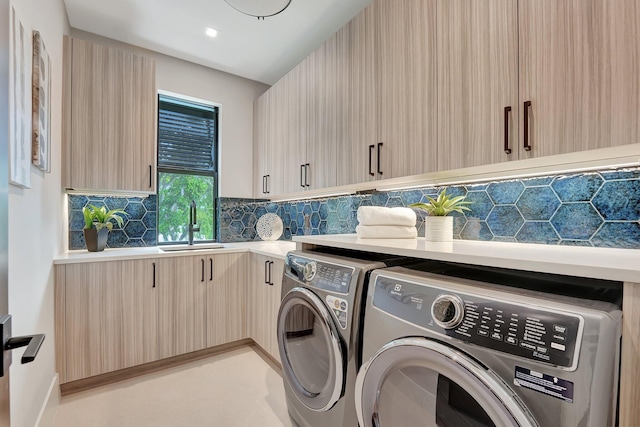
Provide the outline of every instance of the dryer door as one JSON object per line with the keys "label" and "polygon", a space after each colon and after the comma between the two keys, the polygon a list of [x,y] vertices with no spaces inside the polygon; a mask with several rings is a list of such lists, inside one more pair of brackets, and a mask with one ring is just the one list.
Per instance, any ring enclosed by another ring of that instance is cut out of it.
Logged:
{"label": "dryer door", "polygon": [[442,427],[534,427],[538,425],[529,412],[504,382],[492,373],[462,352],[441,343],[423,338],[404,338],[390,342],[381,349],[363,366],[358,375],[356,385],[356,407],[361,427],[437,426]]}
{"label": "dryer door", "polygon": [[333,407],[344,393],[345,360],[343,347],[336,325],[323,301],[313,291],[300,287],[295,287],[284,296],[278,315],[278,344],[282,363],[283,375],[287,383],[299,400],[310,409],[318,411],[326,411]]}

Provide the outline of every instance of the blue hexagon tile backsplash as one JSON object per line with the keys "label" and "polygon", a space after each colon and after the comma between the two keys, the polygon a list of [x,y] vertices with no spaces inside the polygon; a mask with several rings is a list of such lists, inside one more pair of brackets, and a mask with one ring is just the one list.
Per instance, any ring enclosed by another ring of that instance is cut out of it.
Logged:
{"label": "blue hexagon tile backsplash", "polygon": [[[294,235],[307,234],[334,234],[355,233],[357,210],[359,206],[405,206],[420,201],[426,201],[426,196],[434,196],[447,187],[447,194],[466,195],[472,211],[465,214],[453,214],[455,239],[629,248],[640,249],[640,168],[550,176],[438,187],[432,187],[288,202],[268,202],[256,200],[221,198],[219,205],[219,235],[222,242],[259,240],[253,225],[266,212],[278,213],[284,224],[284,233],[281,239],[288,240]],[[419,211],[418,228],[420,236],[424,236],[423,217]],[[305,216],[309,216],[310,229],[305,230]]]}
{"label": "blue hexagon tile backsplash", "polygon": [[[467,195],[472,211],[465,214],[454,214],[454,239],[628,248],[640,249],[640,168],[636,168],[497,181],[441,187],[429,187],[287,202],[274,202],[250,199],[222,198],[218,199],[218,234],[220,243],[259,240],[255,228],[256,221],[266,213],[276,213],[284,222],[283,240],[289,240],[293,235],[308,234],[313,235],[355,233],[358,206],[406,206],[438,194],[444,188],[452,195]],[[81,208],[87,203],[104,204],[111,208],[122,207],[131,214],[122,228],[110,232],[108,247],[156,246],[156,195],[145,198],[128,198],[81,196],[69,196],[69,249],[84,249]],[[418,212],[418,228],[420,237],[424,235],[422,214]],[[305,229],[305,216],[309,225]]]}
{"label": "blue hexagon tile backsplash", "polygon": [[144,198],[134,197],[69,195],[69,249],[85,249],[85,244],[83,231],[84,223],[82,208],[88,204],[100,207],[105,206],[109,209],[124,209],[128,214],[122,227],[115,224],[108,236],[107,247],[111,248],[157,246],[157,196],[153,195]]}

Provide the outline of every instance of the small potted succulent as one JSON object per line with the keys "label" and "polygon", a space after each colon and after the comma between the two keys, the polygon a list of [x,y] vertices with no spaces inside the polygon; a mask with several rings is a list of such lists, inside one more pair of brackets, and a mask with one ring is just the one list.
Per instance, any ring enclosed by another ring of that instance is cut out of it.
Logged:
{"label": "small potted succulent", "polygon": [[428,203],[414,203],[409,206],[428,212],[428,216],[425,219],[425,240],[435,242],[449,242],[453,241],[453,217],[447,215],[452,212],[462,213],[471,209],[465,206],[472,203],[464,200],[466,196],[450,196],[446,194],[446,189],[443,189],[436,199],[427,196]]}
{"label": "small potted succulent", "polygon": [[113,219],[121,228],[124,222],[122,215],[128,215],[125,211],[121,209],[108,210],[104,206],[99,208],[91,204],[82,208],[85,224],[83,231],[87,250],[91,252],[103,251],[105,248],[109,231],[113,228]]}

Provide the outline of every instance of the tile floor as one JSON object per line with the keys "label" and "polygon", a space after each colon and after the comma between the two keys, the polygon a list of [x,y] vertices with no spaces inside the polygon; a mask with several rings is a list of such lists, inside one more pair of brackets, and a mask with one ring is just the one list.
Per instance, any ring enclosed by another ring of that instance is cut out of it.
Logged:
{"label": "tile floor", "polygon": [[213,426],[228,427],[256,426],[267,427],[292,427],[286,408],[282,378],[250,347],[244,347],[226,353],[131,379],[63,397],[55,418],[54,427],[128,427],[209,427]]}

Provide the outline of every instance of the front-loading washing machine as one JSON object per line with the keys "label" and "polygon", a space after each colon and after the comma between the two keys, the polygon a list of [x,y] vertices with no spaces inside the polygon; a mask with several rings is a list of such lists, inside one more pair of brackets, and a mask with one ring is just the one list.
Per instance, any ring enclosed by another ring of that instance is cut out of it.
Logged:
{"label": "front-loading washing machine", "polygon": [[313,252],[292,251],[287,254],[282,290],[282,298],[278,316],[277,336],[281,361],[287,407],[292,421],[302,427],[358,427],[354,399],[355,378],[360,364],[359,349],[362,295],[369,272],[395,262],[387,256],[366,255],[366,259]]}
{"label": "front-loading washing machine", "polygon": [[[444,274],[397,267],[372,272],[364,315],[363,348],[364,363],[357,376],[355,400],[360,427],[446,426],[553,427],[602,427],[615,425],[621,326],[621,309],[615,302],[621,300],[621,289],[618,283],[591,280],[576,291],[566,291],[580,284],[580,280],[525,273],[475,270],[463,267],[450,266],[443,268]],[[580,294],[586,290],[592,295],[604,296],[610,301],[588,300],[567,295]],[[556,289],[565,295],[542,292]],[[438,270],[432,264],[422,270]],[[482,280],[487,277],[494,281],[490,284]]]}

